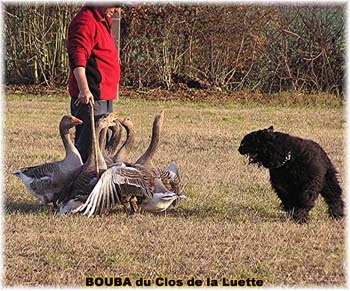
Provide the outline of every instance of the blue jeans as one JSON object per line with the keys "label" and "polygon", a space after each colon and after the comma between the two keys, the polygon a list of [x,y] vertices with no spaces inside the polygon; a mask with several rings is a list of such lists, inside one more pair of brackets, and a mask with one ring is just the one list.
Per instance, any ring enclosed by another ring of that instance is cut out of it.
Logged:
{"label": "blue jeans", "polygon": [[[76,147],[80,153],[84,164],[88,158],[90,149],[91,141],[91,123],[89,111],[89,107],[85,104],[81,104],[77,106],[73,103],[78,99],[74,98],[71,98],[71,105],[70,103],[71,110],[71,114],[76,117],[82,120],[83,124],[76,127],[75,137],[74,142]],[[108,113],[113,111],[112,101],[106,100],[94,100],[94,110],[95,122],[103,114]],[[107,143],[110,137],[110,132],[107,135]],[[97,143],[99,139],[97,136]]]}

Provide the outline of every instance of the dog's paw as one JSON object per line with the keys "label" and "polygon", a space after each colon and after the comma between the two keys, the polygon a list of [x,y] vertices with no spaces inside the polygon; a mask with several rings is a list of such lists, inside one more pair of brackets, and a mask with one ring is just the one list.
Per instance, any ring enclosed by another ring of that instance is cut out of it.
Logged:
{"label": "dog's paw", "polygon": [[295,209],[292,215],[293,220],[297,223],[299,224],[303,224],[308,223],[309,219],[309,214],[307,210],[303,209]]}

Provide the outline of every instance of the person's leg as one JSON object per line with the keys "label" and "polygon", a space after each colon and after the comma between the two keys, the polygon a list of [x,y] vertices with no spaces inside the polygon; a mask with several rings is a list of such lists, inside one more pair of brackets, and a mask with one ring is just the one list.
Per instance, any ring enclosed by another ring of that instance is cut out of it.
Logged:
{"label": "person's leg", "polygon": [[[97,100],[99,101],[95,101],[94,109],[95,121],[99,119],[102,114],[108,113],[112,112],[113,108],[112,107],[112,101],[106,100]],[[109,129],[108,129],[106,138],[106,142],[105,146],[110,140],[112,135],[112,131]]]}
{"label": "person's leg", "polygon": [[89,153],[90,146],[91,140],[91,124],[89,111],[89,107],[83,104],[75,105],[76,98],[71,98],[71,114],[76,117],[82,120],[84,124],[76,126],[75,136],[74,141],[75,145],[79,152],[81,156],[83,163],[87,160]]}
{"label": "person's leg", "polygon": [[[106,100],[98,100],[100,101],[95,101],[94,109],[95,121],[103,114],[112,112],[113,110],[112,101]],[[108,128],[106,139],[106,145],[109,142],[112,135],[112,131],[109,129]]]}
{"label": "person's leg", "polygon": [[[82,120],[83,124],[76,127],[75,140],[75,145],[80,153],[83,163],[88,159],[91,141],[91,123],[89,109],[88,105],[80,104],[77,106],[73,103],[77,100],[73,97],[71,100],[71,114]],[[101,115],[112,111],[112,101],[100,100],[94,100],[94,109],[95,123]],[[108,131],[106,140],[109,141],[111,135]]]}

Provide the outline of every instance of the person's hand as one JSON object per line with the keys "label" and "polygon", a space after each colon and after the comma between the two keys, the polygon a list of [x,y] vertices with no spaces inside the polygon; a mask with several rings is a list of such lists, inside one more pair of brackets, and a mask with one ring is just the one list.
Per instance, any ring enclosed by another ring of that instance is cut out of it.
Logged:
{"label": "person's hand", "polygon": [[83,104],[87,104],[91,102],[93,104],[94,104],[94,100],[93,96],[89,90],[85,90],[87,91],[80,91],[78,97],[77,101],[78,103],[77,105],[81,103]]}

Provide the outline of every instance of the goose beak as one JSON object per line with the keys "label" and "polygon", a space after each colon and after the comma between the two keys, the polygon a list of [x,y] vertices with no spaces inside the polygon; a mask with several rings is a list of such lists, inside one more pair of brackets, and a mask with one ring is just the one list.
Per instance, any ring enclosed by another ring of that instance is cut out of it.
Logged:
{"label": "goose beak", "polygon": [[116,112],[111,112],[111,114],[113,117],[113,121],[115,124],[116,126],[119,117],[118,117]]}
{"label": "goose beak", "polygon": [[116,116],[116,120],[120,122],[121,123],[123,123],[126,118],[125,116],[125,118]]}
{"label": "goose beak", "polygon": [[79,125],[83,124],[83,121],[73,116],[71,119],[71,120],[74,125]]}

